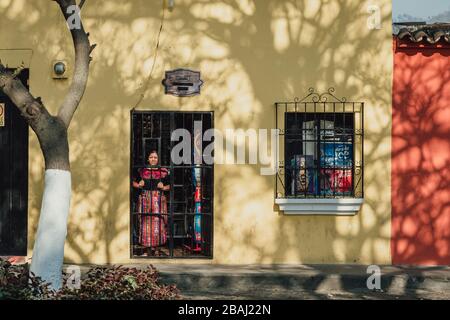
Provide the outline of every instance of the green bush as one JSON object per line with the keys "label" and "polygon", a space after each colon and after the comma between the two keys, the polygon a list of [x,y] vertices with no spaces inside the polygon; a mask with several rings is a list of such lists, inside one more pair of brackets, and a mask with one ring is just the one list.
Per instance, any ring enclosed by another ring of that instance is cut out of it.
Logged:
{"label": "green bush", "polygon": [[[57,292],[49,290],[49,285],[45,283],[39,278],[30,273],[28,265],[23,265],[15,266],[6,261],[0,259],[0,299],[35,300],[51,299],[58,300],[168,300],[179,299],[179,290],[173,285],[163,285],[158,283],[158,274],[155,268],[151,265],[144,269],[140,270],[136,268],[129,268],[121,266],[111,267],[95,267],[89,270],[86,275],[82,277],[80,290],[70,289],[67,285]],[[64,283],[66,283],[70,275],[63,273]]]}

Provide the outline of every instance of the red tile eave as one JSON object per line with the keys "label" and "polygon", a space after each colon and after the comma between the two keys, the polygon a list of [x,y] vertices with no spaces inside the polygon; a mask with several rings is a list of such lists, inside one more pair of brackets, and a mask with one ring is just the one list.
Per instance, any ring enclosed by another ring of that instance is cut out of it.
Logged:
{"label": "red tile eave", "polygon": [[410,49],[411,50],[418,51],[418,49],[423,51],[430,50],[449,50],[450,48],[450,43],[448,43],[444,40],[442,40],[434,44],[429,44],[431,43],[426,42],[426,40],[417,43],[406,39],[401,40],[394,36],[393,39],[394,47],[396,51],[406,51]]}

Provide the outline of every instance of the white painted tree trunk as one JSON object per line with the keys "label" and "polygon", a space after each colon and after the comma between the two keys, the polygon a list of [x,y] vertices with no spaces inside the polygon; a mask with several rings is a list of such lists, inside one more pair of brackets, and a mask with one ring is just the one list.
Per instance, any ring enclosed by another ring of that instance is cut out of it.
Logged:
{"label": "white painted tree trunk", "polygon": [[64,245],[67,233],[67,225],[70,205],[71,193],[71,172],[62,170],[48,169],[45,173],[44,191],[38,227],[34,247],[30,271],[50,284],[53,289],[57,290],[61,288],[62,284],[62,269],[64,254]]}
{"label": "white painted tree trunk", "polygon": [[[46,171],[45,176],[44,192],[39,222],[33,252],[33,256],[30,271],[51,284],[52,288],[57,289],[61,288],[62,268],[64,253],[64,245],[67,232],[67,223],[69,211],[71,194],[71,179],[67,131],[86,89],[89,72],[89,64],[92,59],[90,55],[96,46],[90,44],[89,37],[80,21],[76,28],[69,28],[75,49],[75,60],[72,81],[64,100],[58,111],[58,116],[52,116],[42,103],[41,98],[35,98],[17,77],[24,67],[19,67],[12,73],[0,62],[0,91],[4,92],[13,102],[29,125],[37,135],[45,160]],[[68,23],[73,20],[73,9],[79,13],[85,1],[81,1],[78,6],[76,0],[55,0],[59,6],[62,14]]]}

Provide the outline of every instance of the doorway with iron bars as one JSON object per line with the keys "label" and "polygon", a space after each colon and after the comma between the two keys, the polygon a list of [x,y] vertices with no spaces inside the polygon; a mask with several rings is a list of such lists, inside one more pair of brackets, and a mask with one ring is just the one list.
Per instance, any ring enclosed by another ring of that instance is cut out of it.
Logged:
{"label": "doorway with iron bars", "polygon": [[[130,230],[131,258],[213,258],[213,207],[214,165],[206,163],[203,159],[194,159],[194,151],[196,147],[202,155],[204,150],[212,142],[204,142],[202,138],[206,131],[213,128],[213,112],[137,111],[131,110],[131,126],[130,207],[130,216],[131,226]],[[188,157],[191,161],[175,164],[171,156],[172,148],[179,142],[171,140],[172,134],[177,128],[189,133],[190,145]]]}

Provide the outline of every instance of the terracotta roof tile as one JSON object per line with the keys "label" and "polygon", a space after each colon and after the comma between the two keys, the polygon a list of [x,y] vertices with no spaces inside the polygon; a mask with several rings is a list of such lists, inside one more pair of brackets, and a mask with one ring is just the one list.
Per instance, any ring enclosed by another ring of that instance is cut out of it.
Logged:
{"label": "terracotta roof tile", "polygon": [[425,41],[431,44],[434,44],[440,41],[443,41],[450,44],[450,23],[423,24],[408,24],[394,23],[394,34],[398,39],[403,40],[407,40],[411,41],[415,43]]}

